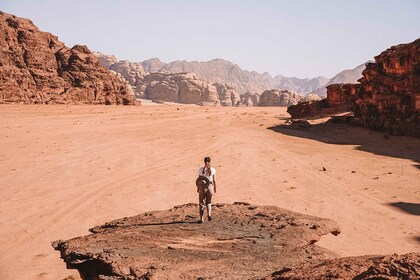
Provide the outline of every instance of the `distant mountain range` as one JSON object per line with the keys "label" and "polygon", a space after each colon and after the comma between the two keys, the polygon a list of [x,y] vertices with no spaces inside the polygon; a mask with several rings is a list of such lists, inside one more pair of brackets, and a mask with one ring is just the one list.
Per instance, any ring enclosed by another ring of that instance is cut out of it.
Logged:
{"label": "distant mountain range", "polygon": [[309,79],[307,78],[303,79],[292,77],[287,77],[280,75],[273,77],[268,73],[260,73],[253,71],[242,70],[238,65],[226,60],[220,59],[215,59],[203,62],[193,61],[175,61],[168,63],[163,63],[158,58],[154,58],[140,62],[146,72],[158,72],[158,71],[174,73],[183,72],[192,72],[206,79],[221,83],[234,83],[239,94],[247,92],[260,93],[268,89],[284,89],[305,95],[317,89],[328,81],[328,78],[322,76]]}
{"label": "distant mountain range", "polygon": [[[153,58],[140,62],[128,62],[136,67],[138,71],[146,73],[153,73],[157,72],[170,73],[180,73],[191,72],[205,79],[215,82],[225,84],[234,84],[236,90],[240,95],[248,92],[261,94],[263,91],[273,89],[282,89],[297,93],[304,96],[311,93],[321,96],[326,96],[326,86],[335,83],[357,83],[357,80],[363,76],[361,74],[365,67],[365,64],[360,65],[353,69],[342,71],[331,79],[321,76],[309,79],[305,78],[287,77],[280,75],[272,77],[268,72],[260,73],[241,69],[238,65],[223,59],[215,59],[203,62],[179,60],[168,63],[163,62],[157,58]],[[109,67],[118,62],[116,57],[112,55],[106,55],[99,53],[95,53],[100,60],[102,65]]]}

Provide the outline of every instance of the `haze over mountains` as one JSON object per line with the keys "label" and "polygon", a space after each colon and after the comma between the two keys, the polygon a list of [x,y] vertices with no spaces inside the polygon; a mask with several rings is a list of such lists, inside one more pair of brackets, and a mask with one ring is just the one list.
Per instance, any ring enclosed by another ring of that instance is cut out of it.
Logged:
{"label": "haze over mountains", "polygon": [[[248,92],[256,93],[260,94],[264,91],[270,89],[284,89],[304,95],[311,93],[317,94],[321,96],[325,96],[326,92],[325,86],[334,83],[357,83],[357,80],[362,77],[361,73],[364,68],[364,64],[360,65],[353,69],[349,69],[339,73],[331,79],[321,76],[310,78],[306,78],[286,77],[282,75],[271,76],[268,72],[262,73],[245,70],[236,64],[220,58],[202,62],[194,61],[177,60],[169,63],[162,62],[159,58],[153,58],[140,62],[128,62],[140,72],[155,73],[153,72],[176,73],[191,72],[205,79],[220,83],[231,83],[235,84],[237,92],[241,94]],[[112,55],[107,55],[95,52],[103,65],[111,69],[111,65],[118,62],[117,58]]]}

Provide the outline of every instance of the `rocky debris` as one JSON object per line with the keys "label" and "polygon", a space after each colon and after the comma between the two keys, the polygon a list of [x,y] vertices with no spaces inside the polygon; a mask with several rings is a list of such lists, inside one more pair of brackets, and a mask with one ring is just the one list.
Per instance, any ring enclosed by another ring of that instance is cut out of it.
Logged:
{"label": "rocky debris", "polygon": [[267,90],[263,92],[260,96],[258,106],[276,106],[285,107],[298,104],[299,101],[303,101],[304,99],[303,97],[296,93],[285,90],[271,89],[273,90]]}
{"label": "rocky debris", "polygon": [[188,204],[177,206],[169,210],[147,212],[136,216],[119,219],[91,229],[92,234],[64,241],[60,240],[52,243],[53,247],[61,253],[61,257],[69,269],[78,269],[83,279],[204,279],[246,279],[262,277],[283,266],[293,267],[302,262],[313,262],[337,256],[335,254],[314,244],[326,233],[339,234],[341,230],[335,221],[296,213],[272,206],[258,206],[242,202],[231,204],[214,204],[213,221],[198,225],[198,204]]}
{"label": "rocky debris", "polygon": [[294,118],[310,117],[314,117],[322,115],[329,115],[352,111],[354,110],[354,103],[356,98],[357,98],[360,87],[360,84],[332,84],[327,87],[327,97],[321,100],[309,102],[300,102],[299,104],[290,106],[288,107],[287,112]]}
{"label": "rocky debris", "polygon": [[420,278],[420,254],[416,253],[401,255],[379,256],[368,256],[350,257],[320,261],[316,263],[307,263],[301,264],[294,268],[284,267],[280,270],[273,273],[268,277],[264,278],[266,280],[299,280],[326,279],[353,279],[357,280],[380,279],[399,279],[414,280]]}
{"label": "rocky debris", "polygon": [[360,79],[361,87],[360,92],[356,101],[355,116],[362,125],[374,129],[384,130],[392,134],[407,134],[416,136],[420,136],[420,38],[410,43],[394,46],[386,50],[379,55],[375,57],[375,63],[368,63],[363,73],[363,78]]}
{"label": "rocky debris", "polygon": [[6,13],[0,12],[0,64],[0,103],[42,103],[46,104],[63,103],[116,104],[133,105],[139,103],[131,93],[129,87],[116,75],[101,65],[97,59],[86,46],[77,45],[72,48],[68,48],[53,35],[49,33],[40,31],[30,20],[14,16]]}

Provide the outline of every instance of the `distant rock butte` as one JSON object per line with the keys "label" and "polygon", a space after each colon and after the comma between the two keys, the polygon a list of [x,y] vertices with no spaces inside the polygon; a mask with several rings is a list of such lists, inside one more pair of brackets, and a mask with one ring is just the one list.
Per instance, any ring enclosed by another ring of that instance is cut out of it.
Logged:
{"label": "distant rock butte", "polygon": [[101,66],[98,60],[86,46],[77,45],[72,48],[68,48],[53,35],[46,32],[42,32],[29,20],[5,13],[0,12],[0,64],[0,103],[35,103],[54,104],[58,103],[67,104],[81,103],[96,104],[120,104],[129,105],[140,104],[136,100],[131,89],[121,77]]}
{"label": "distant rock butte", "polygon": [[339,234],[340,229],[336,222],[330,220],[301,214],[270,206],[257,206],[246,203],[214,204],[213,221],[198,225],[197,204],[188,204],[175,207],[169,210],[148,212],[132,217],[116,220],[91,229],[92,234],[64,241],[60,240],[52,243],[53,247],[61,253],[61,257],[69,269],[78,269],[83,279],[105,279],[109,280],[132,279],[246,279],[261,278],[284,266],[293,267],[303,262],[311,263],[333,257],[338,255],[314,244],[323,236],[330,233]]}

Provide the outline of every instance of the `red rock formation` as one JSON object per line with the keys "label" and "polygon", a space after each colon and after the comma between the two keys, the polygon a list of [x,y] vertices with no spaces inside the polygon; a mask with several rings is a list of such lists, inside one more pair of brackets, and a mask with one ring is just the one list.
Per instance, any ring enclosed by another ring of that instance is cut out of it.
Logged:
{"label": "red rock formation", "polygon": [[363,78],[360,79],[361,87],[360,93],[356,101],[355,116],[358,121],[363,125],[370,128],[384,130],[394,134],[408,134],[420,136],[420,38],[411,43],[394,46],[388,49],[375,57],[375,63],[369,63],[363,73]]}
{"label": "red rock formation", "polygon": [[367,256],[351,257],[327,260],[318,262],[314,264],[306,263],[300,265],[292,269],[285,267],[269,276],[264,280],[301,280],[324,279],[353,279],[357,280],[380,279],[402,279],[413,280],[420,279],[420,254],[416,253],[411,253],[404,255],[380,256]]}
{"label": "red rock formation", "polygon": [[231,204],[215,204],[213,212],[214,221],[198,225],[198,204],[181,205],[165,211],[154,211],[113,221],[91,229],[92,234],[63,241],[52,242],[53,247],[60,252],[68,268],[78,269],[83,279],[106,279],[110,280],[125,279],[258,279],[270,273],[280,266],[294,266],[304,261],[311,262],[337,256],[332,252],[314,244],[324,235],[330,233],[337,234],[341,231],[335,221],[296,213],[272,206],[257,206],[242,202]]}
{"label": "red rock formation", "polygon": [[360,86],[359,84],[332,84],[327,87],[327,95],[326,99],[321,100],[312,102],[305,102],[294,105],[288,107],[287,112],[294,118],[309,117],[313,117],[323,115],[328,115],[346,112],[354,110],[354,102],[357,97]]}
{"label": "red rock formation", "polygon": [[99,65],[99,61],[89,50],[86,46],[75,45],[72,49],[68,48],[53,35],[39,30],[30,20],[0,12],[0,102],[39,103],[51,104],[58,103],[120,104],[138,104],[125,82],[112,72]]}

